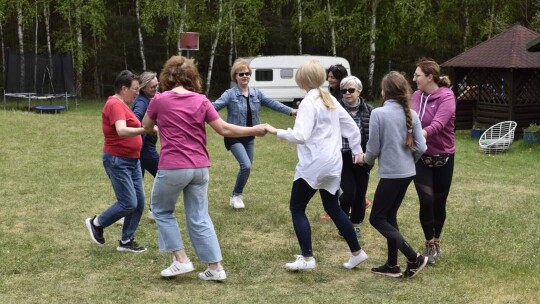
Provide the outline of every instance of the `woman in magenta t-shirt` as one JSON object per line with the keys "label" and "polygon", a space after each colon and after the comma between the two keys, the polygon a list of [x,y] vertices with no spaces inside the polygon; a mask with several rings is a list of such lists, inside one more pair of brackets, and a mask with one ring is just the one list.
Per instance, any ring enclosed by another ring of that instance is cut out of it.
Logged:
{"label": "woman in magenta t-shirt", "polygon": [[156,94],[149,106],[143,121],[144,128],[151,131],[154,125],[158,125],[161,147],[159,165],[152,192],[151,206],[158,229],[159,251],[173,253],[172,265],[161,271],[161,276],[168,277],[193,271],[194,267],[185,252],[182,238],[174,212],[179,194],[183,193],[186,223],[191,242],[200,261],[208,264],[208,268],[197,276],[202,280],[224,280],[226,275],[221,264],[222,257],[216,233],[208,211],[209,156],[206,147],[206,122],[220,135],[230,137],[253,136],[261,136],[265,134],[264,126],[242,127],[227,123],[222,120],[207,97],[201,94],[201,80],[193,61],[180,56],[173,56],[165,64],[161,72],[160,81],[164,93]]}

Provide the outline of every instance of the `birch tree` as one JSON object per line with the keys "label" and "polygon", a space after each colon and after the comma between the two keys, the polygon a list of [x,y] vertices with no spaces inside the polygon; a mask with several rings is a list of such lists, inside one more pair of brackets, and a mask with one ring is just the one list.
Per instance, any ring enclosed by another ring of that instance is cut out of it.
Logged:
{"label": "birch tree", "polygon": [[43,13],[45,26],[46,36],[46,40],[48,56],[49,66],[49,70],[51,81],[52,82],[55,76],[54,73],[53,63],[52,56],[51,37],[50,32],[50,4],[49,2],[45,2],[43,6]]}
{"label": "birch tree", "polygon": [[369,57],[368,80],[368,96],[369,98],[373,97],[373,88],[375,68],[376,52],[376,45],[377,23],[377,8],[380,0],[372,0],[371,5],[371,21],[369,51]]}
{"label": "birch tree", "polygon": [[208,96],[210,89],[212,75],[212,71],[215,54],[216,49],[218,44],[220,35],[222,31],[221,26],[222,26],[223,14],[223,1],[219,0],[218,19],[217,25],[216,25],[214,29],[215,33],[214,32],[214,37],[211,48],[211,52],[208,67],[208,71],[207,75],[206,84],[205,94]]}
{"label": "birch tree", "polygon": [[23,17],[23,13],[21,0],[16,3],[17,15],[17,29],[19,45],[20,69],[20,90],[22,93],[25,89],[25,69],[24,46],[24,38]]}
{"label": "birch tree", "polygon": [[146,71],[146,60],[144,52],[144,42],[141,29],[140,12],[140,2],[141,1],[137,0],[135,1],[136,13],[137,25],[139,44],[139,49],[142,62],[142,67],[143,71]]}

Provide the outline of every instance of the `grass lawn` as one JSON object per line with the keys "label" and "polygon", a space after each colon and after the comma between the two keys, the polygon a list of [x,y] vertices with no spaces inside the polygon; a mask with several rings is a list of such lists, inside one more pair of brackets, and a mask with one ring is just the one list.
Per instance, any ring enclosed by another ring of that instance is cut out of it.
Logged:
{"label": "grass lawn", "polygon": [[[313,231],[313,245],[318,265],[314,271],[299,273],[288,272],[283,266],[300,252],[287,207],[297,158],[295,146],[270,135],[256,140],[255,160],[250,179],[244,193],[245,210],[232,210],[227,203],[237,174],[237,164],[231,153],[225,150],[222,138],[209,129],[208,146],[212,163],[209,190],[210,210],[221,245],[228,278],[224,283],[201,282],[195,272],[170,279],[162,279],[158,272],[170,265],[170,255],[158,252],[156,225],[144,215],[136,235],[138,242],[148,247],[148,252],[140,254],[118,253],[116,247],[121,227],[115,224],[105,231],[106,244],[98,247],[90,239],[83,220],[107,208],[114,201],[114,193],[102,166],[101,102],[82,101],[78,107],[57,115],[12,110],[0,111],[0,127],[4,134],[0,150],[0,303],[340,303],[540,303],[540,297],[540,186],[540,145],[528,145],[518,139],[507,154],[486,156],[478,152],[478,143],[465,132],[458,132],[455,173],[447,210],[447,222],[442,237],[443,259],[413,279],[394,279],[371,274],[369,269],[386,261],[386,241],[366,220],[362,227],[361,245],[370,258],[356,269],[346,270],[340,265],[348,259],[348,248],[331,222],[319,219],[324,212],[317,194],[307,209]],[[400,228],[407,240],[420,251],[423,246],[423,236],[418,217],[418,199],[412,185],[398,214]],[[265,109],[262,114],[263,121],[284,128],[293,126],[292,118]],[[207,266],[198,262],[184,229],[185,248],[199,272]],[[378,180],[375,167],[368,191],[368,197],[372,198]],[[186,228],[181,201],[177,210],[181,229]],[[148,174],[145,183],[148,204],[153,180]],[[399,255],[400,264],[405,264],[405,256]]]}

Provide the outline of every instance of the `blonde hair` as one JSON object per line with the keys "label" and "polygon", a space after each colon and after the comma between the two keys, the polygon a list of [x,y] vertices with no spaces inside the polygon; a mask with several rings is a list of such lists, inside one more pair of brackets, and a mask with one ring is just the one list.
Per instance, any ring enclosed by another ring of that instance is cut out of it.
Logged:
{"label": "blonde hair", "polygon": [[155,72],[147,71],[145,71],[139,75],[140,81],[140,90],[142,91],[146,85],[152,81],[157,75]]}
{"label": "blonde hair", "polygon": [[413,125],[410,107],[411,94],[412,90],[406,78],[400,73],[396,71],[391,71],[382,78],[381,86],[383,98],[382,102],[389,99],[397,100],[402,106],[404,111],[406,122],[407,132],[405,144],[410,151],[416,151],[413,134]]}
{"label": "blonde hair", "polygon": [[235,75],[241,70],[245,68],[247,68],[249,72],[250,73],[251,73],[251,69],[247,60],[242,58],[238,58],[240,59],[235,60],[231,68],[230,74],[231,78],[232,81],[237,82],[236,79]]}
{"label": "blonde hair", "polygon": [[188,59],[182,56],[173,56],[165,62],[160,75],[160,82],[162,90],[171,90],[176,87],[181,85],[187,90],[195,92],[201,92],[202,88],[200,75],[197,69],[193,59]]}
{"label": "blonde hair", "polygon": [[295,77],[296,82],[299,87],[305,90],[318,88],[322,100],[325,107],[332,110],[336,108],[336,107],[329,92],[326,89],[322,88],[322,85],[326,79],[326,72],[324,68],[320,62],[315,60],[310,60],[299,66],[297,71]]}

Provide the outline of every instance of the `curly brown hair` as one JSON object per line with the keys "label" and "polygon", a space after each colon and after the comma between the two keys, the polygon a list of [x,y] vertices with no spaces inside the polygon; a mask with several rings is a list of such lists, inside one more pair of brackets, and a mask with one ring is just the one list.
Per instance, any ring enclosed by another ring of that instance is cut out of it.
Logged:
{"label": "curly brown hair", "polygon": [[172,89],[176,87],[181,86],[187,90],[195,92],[202,92],[201,78],[193,59],[188,59],[179,55],[177,56],[173,56],[165,62],[160,75],[160,84],[163,91]]}

